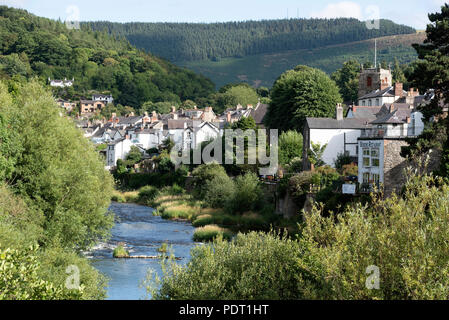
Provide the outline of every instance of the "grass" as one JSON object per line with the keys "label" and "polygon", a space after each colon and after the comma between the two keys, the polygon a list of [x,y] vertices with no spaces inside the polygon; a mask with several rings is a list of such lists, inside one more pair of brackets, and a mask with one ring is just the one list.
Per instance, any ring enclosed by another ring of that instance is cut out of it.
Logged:
{"label": "grass", "polygon": [[116,190],[114,190],[113,193],[111,200],[115,202],[122,203],[137,203],[138,195],[139,195],[139,191],[135,191],[123,192]]}
{"label": "grass", "polygon": [[124,245],[120,244],[114,249],[113,253],[113,257],[116,258],[126,258],[130,256],[129,252],[124,248]]}
{"label": "grass", "polygon": [[193,240],[196,242],[208,242],[212,241],[219,236],[221,236],[225,239],[229,240],[232,238],[233,234],[230,230],[222,228],[216,225],[206,225],[208,226],[201,227],[196,229],[194,233]]}
{"label": "grass", "polygon": [[168,251],[168,245],[167,243],[163,243],[160,248],[159,248],[156,250],[160,253],[167,253]]}

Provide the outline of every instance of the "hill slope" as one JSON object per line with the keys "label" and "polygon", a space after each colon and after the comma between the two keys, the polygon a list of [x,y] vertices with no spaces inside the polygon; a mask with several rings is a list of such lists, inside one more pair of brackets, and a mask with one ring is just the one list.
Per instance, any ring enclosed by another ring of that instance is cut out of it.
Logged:
{"label": "hill slope", "polygon": [[342,18],[338,19],[300,19],[213,23],[208,24],[190,23],[127,23],[93,22],[87,23],[93,30],[106,31],[115,35],[125,37],[132,43],[138,47],[175,62],[186,61],[215,60],[230,57],[244,57],[250,55],[273,53],[277,53],[281,51],[317,48],[330,45],[346,43],[391,35],[416,33],[413,28],[397,24],[388,20],[382,20],[380,30],[369,30],[364,22],[354,19]]}
{"label": "hill slope", "polygon": [[39,76],[44,82],[48,78],[56,79],[75,78],[75,87],[67,90],[66,96],[89,96],[89,90],[106,91],[111,92],[118,103],[138,108],[146,101],[156,102],[195,99],[208,96],[214,89],[213,82],[192,72],[176,66],[162,59],[146,53],[132,46],[124,39],[119,40],[103,32],[94,32],[85,27],[80,30],[69,30],[63,23],[29,14],[27,11],[0,6],[0,78],[14,78]]}
{"label": "hill slope", "polygon": [[[263,86],[271,87],[275,80],[286,70],[291,69],[300,64],[318,68],[330,74],[341,67],[345,61],[355,59],[361,63],[374,61],[374,39],[361,41],[306,50],[299,50],[281,51],[275,54],[263,54],[248,56],[241,58],[226,58],[217,62],[206,61],[183,62],[179,64],[184,66],[211,79],[219,87],[228,83],[245,82],[255,87]],[[410,63],[417,58],[416,52],[411,45],[415,43],[422,43],[426,37],[424,32],[415,34],[391,36],[378,38],[378,62],[393,63],[395,56],[401,64]]]}

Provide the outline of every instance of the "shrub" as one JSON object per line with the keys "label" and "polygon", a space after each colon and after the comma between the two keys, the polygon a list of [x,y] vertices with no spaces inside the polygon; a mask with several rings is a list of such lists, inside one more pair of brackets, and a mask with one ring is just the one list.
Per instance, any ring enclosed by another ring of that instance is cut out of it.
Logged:
{"label": "shrub", "polygon": [[228,176],[227,175],[225,169],[220,165],[216,163],[211,163],[209,164],[201,165],[192,172],[193,180],[192,184],[194,188],[194,196],[199,199],[203,200],[207,192],[206,186],[207,182],[212,180],[215,178],[220,177],[224,178]]}
{"label": "shrub", "polygon": [[141,188],[139,191],[138,197],[137,198],[138,202],[146,205],[150,205],[157,196],[158,196],[159,192],[157,188],[151,186],[148,186]]}
{"label": "shrub", "polygon": [[219,238],[215,240],[213,244],[195,247],[191,252],[192,260],[184,267],[173,262],[169,264],[159,290],[153,295],[153,299],[167,299],[182,300],[186,299],[199,300],[264,300],[301,299],[296,279],[299,271],[298,257],[300,252],[297,242],[290,240],[277,234],[253,233],[247,235],[239,234],[233,241],[229,242]]}
{"label": "shrub", "polygon": [[177,219],[190,220],[199,210],[199,208],[193,207],[186,204],[181,204],[176,206],[165,208],[161,214],[162,219]]}
{"label": "shrub", "polygon": [[229,230],[218,227],[220,226],[214,225],[207,225],[207,226],[196,229],[194,234],[193,239],[196,242],[207,242],[212,241],[218,237],[219,236],[220,236],[224,239],[230,240],[232,238],[232,234]]}
{"label": "shrub", "polygon": [[214,217],[208,214],[206,214],[204,215],[198,216],[194,222],[193,221],[193,226],[197,228],[199,227],[203,227],[214,223]]}
{"label": "shrub", "polygon": [[237,177],[235,181],[236,189],[232,198],[231,202],[228,202],[228,208],[231,208],[232,212],[236,212],[241,213],[253,210],[258,202],[262,197],[259,179],[256,174],[252,173],[245,174],[247,175]]}
{"label": "shrub", "polygon": [[281,134],[279,138],[279,161],[281,165],[286,165],[290,163],[294,158],[298,158],[302,157],[303,141],[302,134],[296,131],[288,131]]}
{"label": "shrub", "polygon": [[113,257],[116,258],[126,258],[130,256],[128,251],[125,249],[123,244],[119,244],[114,250],[113,253]]}
{"label": "shrub", "polygon": [[222,176],[220,175],[206,182],[205,188],[206,192],[204,196],[204,202],[209,206],[213,208],[223,208],[227,202],[231,201],[234,195],[235,191],[235,185],[232,179],[227,176],[228,175]]}
{"label": "shrub", "polygon": [[345,165],[349,165],[352,164],[352,160],[350,156],[344,153],[339,153],[337,156],[337,157],[334,162],[335,168],[339,170],[342,170]]}

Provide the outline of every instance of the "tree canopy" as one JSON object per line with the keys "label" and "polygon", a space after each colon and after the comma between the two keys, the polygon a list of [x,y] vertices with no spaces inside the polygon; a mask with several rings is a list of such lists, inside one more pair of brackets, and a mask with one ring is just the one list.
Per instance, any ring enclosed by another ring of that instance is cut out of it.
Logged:
{"label": "tree canopy", "polygon": [[302,131],[306,117],[335,117],[335,112],[336,104],[342,102],[338,87],[325,73],[319,70],[305,66],[297,66],[294,70],[290,70],[281,75],[274,85],[271,94],[272,103],[270,104],[266,118],[266,124],[271,128],[283,131],[292,130]]}

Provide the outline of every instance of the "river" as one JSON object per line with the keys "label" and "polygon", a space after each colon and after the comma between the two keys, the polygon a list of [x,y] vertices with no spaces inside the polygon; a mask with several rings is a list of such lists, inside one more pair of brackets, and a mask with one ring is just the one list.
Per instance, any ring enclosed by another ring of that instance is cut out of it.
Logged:
{"label": "river", "polygon": [[123,204],[113,203],[110,208],[116,215],[117,221],[112,230],[112,237],[107,243],[103,243],[94,248],[89,254],[94,267],[109,278],[109,285],[107,289],[108,300],[137,300],[145,298],[146,290],[140,287],[141,282],[146,278],[147,270],[152,267],[161,276],[160,260],[114,259],[111,254],[119,242],[124,242],[131,255],[147,255],[152,256],[159,255],[157,249],[165,242],[172,247],[176,257],[183,258],[179,263],[186,263],[190,258],[190,250],[195,244],[192,239],[194,230],[190,223],[172,222],[152,215],[153,209],[148,207],[131,204]]}

